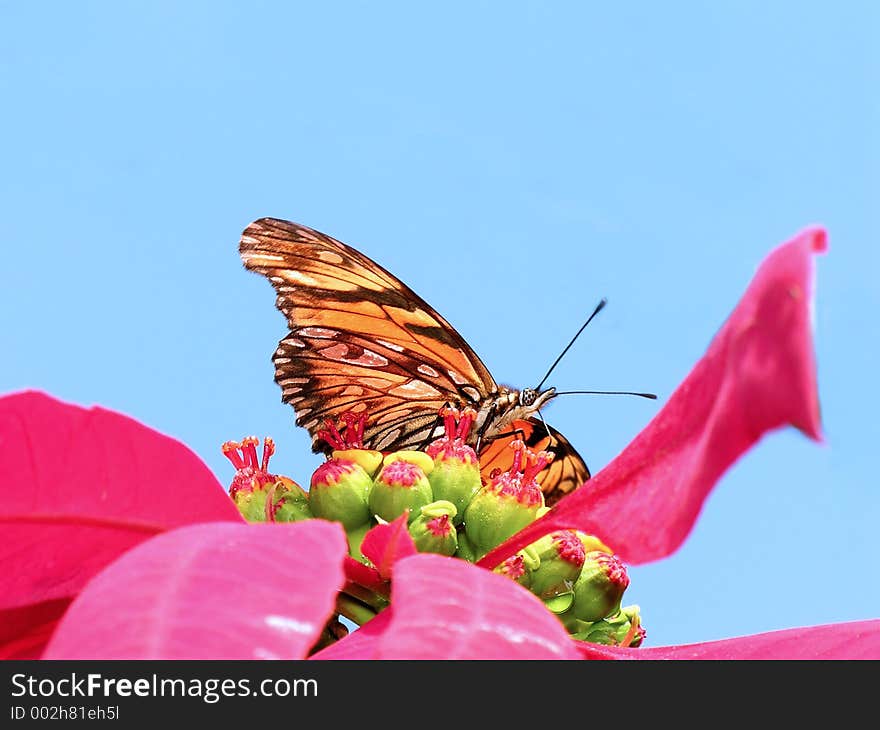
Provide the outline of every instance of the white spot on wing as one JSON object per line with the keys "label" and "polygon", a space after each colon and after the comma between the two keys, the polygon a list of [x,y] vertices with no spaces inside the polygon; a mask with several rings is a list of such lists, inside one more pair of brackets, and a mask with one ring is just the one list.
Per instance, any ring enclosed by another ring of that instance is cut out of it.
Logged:
{"label": "white spot on wing", "polygon": [[303,272],[295,270],[289,270],[285,272],[285,279],[293,281],[308,286],[314,286],[318,284],[317,280]]}
{"label": "white spot on wing", "polygon": [[309,326],[299,329],[298,332],[301,336],[322,339],[331,339],[335,337],[339,334],[338,331],[320,327]]}
{"label": "white spot on wing", "polygon": [[404,348],[403,346],[383,340],[377,339],[376,341],[380,344],[394,351],[399,352],[403,352]]}
{"label": "white spot on wing", "polygon": [[354,365],[360,365],[368,367],[382,367],[388,364],[388,360],[377,353],[365,349],[356,357],[348,357],[349,350],[348,346],[343,343],[339,343],[319,350],[320,354],[329,359],[336,361]]}
{"label": "white spot on wing", "polygon": [[382,438],[378,446],[379,450],[386,447],[392,443],[397,439],[401,432],[401,428],[396,428]]}
{"label": "white spot on wing", "polygon": [[448,370],[447,372],[454,383],[458,385],[463,385],[469,382],[465,379],[457,372],[452,370]]}
{"label": "white spot on wing", "polygon": [[439,377],[439,373],[433,368],[426,364],[420,364],[417,369],[419,373],[426,375],[430,377]]}
{"label": "white spot on wing", "polygon": [[343,263],[343,257],[337,253],[332,251],[326,250],[321,250],[318,252],[318,256],[322,261],[334,264],[339,264]]}
{"label": "white spot on wing", "polygon": [[395,395],[407,398],[415,397],[416,398],[432,398],[440,396],[440,392],[430,385],[420,380],[414,379],[403,383],[388,391],[390,395]]}
{"label": "white spot on wing", "polygon": [[477,389],[472,386],[467,386],[463,388],[463,392],[467,394],[474,402],[481,400],[481,395]]}

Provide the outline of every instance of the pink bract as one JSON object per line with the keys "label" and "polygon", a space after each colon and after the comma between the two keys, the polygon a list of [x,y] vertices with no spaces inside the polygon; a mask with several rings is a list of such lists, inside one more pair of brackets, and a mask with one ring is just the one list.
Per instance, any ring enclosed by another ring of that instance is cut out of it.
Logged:
{"label": "pink bract", "polygon": [[820,439],[820,422],[811,326],[813,255],[827,249],[826,233],[820,228],[807,229],[773,251],[762,263],[748,289],[703,356],[648,426],[610,463],[581,488],[564,498],[548,513],[484,557],[479,563],[491,568],[546,533],[572,527],[597,536],[628,563],[642,563],[665,557],[677,549],[691,530],[704,501],[722,474],[767,432],[790,423],[814,439]]}
{"label": "pink bract", "polygon": [[361,553],[372,562],[382,579],[390,579],[394,563],[403,558],[416,554],[416,548],[411,536],[407,529],[407,513],[405,513],[390,523],[377,525],[369,530],[365,536],[361,545]]}
{"label": "pink bract", "polygon": [[0,564],[4,565],[0,607],[0,656],[35,657],[44,643],[45,633],[87,581],[122,553],[165,530],[191,523],[218,521],[243,522],[237,510],[205,464],[184,445],[129,418],[97,406],[89,409],[67,404],[39,392],[23,392],[0,398],[0,444],[5,456],[0,462],[0,483],[5,486],[0,512],[4,540],[0,541]]}
{"label": "pink bract", "polygon": [[96,576],[73,602],[51,640],[44,656],[50,659],[218,659],[303,659],[319,637],[344,580],[342,563],[348,547],[342,526],[317,519],[295,524],[203,524],[184,527],[154,538],[131,550]]}

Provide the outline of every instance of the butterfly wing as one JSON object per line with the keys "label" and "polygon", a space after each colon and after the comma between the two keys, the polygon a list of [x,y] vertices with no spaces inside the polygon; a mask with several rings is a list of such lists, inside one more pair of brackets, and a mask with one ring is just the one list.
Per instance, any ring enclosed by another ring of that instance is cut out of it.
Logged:
{"label": "butterfly wing", "polygon": [[297,425],[307,428],[313,439],[313,451],[324,451],[328,447],[316,434],[327,418],[336,419],[346,411],[370,413],[363,440],[368,447],[385,451],[416,447],[432,436],[439,408],[449,402],[478,407],[499,389],[487,368],[453,327],[408,287],[362,253],[322,233],[288,221],[266,218],[251,223],[242,234],[239,252],[246,267],[267,277],[277,291],[276,306],[287,318],[289,329],[273,356],[276,381],[282,389],[282,400],[295,407]]}
{"label": "butterfly wing", "polygon": [[[494,469],[508,470],[513,463],[513,450],[508,446],[512,440],[522,439],[528,448],[534,451],[546,450],[554,455],[553,460],[536,477],[544,493],[546,505],[550,506],[567,494],[582,485],[591,476],[587,465],[568,440],[560,433],[551,427],[547,427],[537,418],[512,421],[510,430],[518,433],[507,438],[501,438],[489,441],[479,454],[482,475],[487,480]],[[547,435],[548,428],[552,438]]]}

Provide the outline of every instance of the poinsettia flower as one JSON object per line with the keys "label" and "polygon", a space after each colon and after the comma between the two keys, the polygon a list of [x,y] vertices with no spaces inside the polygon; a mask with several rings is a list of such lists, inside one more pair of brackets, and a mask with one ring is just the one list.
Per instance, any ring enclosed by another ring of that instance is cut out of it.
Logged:
{"label": "poinsettia flower", "polygon": [[688,646],[629,649],[575,642],[537,597],[515,582],[486,570],[540,536],[560,529],[577,528],[596,535],[630,563],[668,556],[686,538],[708,493],[726,469],[765,433],[788,423],[819,439],[820,427],[810,326],[812,256],[826,247],[824,231],[809,228],[767,257],[742,299],[705,354],[658,415],[615,460],[544,516],[488,554],[479,567],[454,558],[414,553],[402,523],[382,525],[364,537],[364,554],[372,566],[351,559],[339,526],[317,520],[268,526],[244,524],[220,485],[186,447],[115,413],[63,404],[39,393],[22,393],[0,399],[0,446],[20,457],[0,464],[1,483],[18,486],[0,509],[4,529],[0,648],[6,656],[89,657],[303,657],[314,651],[340,607],[340,588],[360,586],[390,600],[390,606],[345,638],[314,654],[315,658],[851,658],[880,656],[880,620],[790,630]]}

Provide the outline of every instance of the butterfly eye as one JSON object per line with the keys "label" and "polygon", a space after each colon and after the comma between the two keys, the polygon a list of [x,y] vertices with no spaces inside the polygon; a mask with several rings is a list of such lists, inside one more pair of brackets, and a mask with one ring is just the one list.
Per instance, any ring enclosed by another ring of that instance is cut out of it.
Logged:
{"label": "butterfly eye", "polygon": [[538,395],[537,391],[531,388],[526,388],[521,391],[519,400],[521,406],[529,406],[533,404],[536,400]]}

